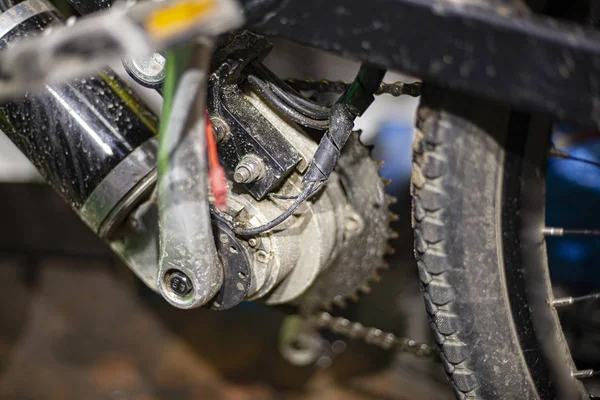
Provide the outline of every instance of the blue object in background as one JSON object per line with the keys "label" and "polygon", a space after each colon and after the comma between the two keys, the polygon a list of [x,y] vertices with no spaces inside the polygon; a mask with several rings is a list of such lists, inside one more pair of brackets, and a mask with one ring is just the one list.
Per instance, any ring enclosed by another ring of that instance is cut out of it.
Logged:
{"label": "blue object in background", "polygon": [[413,126],[404,121],[390,120],[384,122],[380,125],[379,132],[375,140],[375,147],[374,152],[375,158],[384,161],[384,165],[380,172],[383,177],[391,180],[392,182],[387,191],[394,195],[399,196],[404,192],[408,193],[408,187],[411,175],[412,163],[412,154]]}
{"label": "blue object in background", "polygon": [[[573,160],[551,158],[548,165],[547,182],[546,218],[547,226],[580,229],[600,229],[600,167]],[[592,290],[600,287],[600,237],[582,237],[568,236],[566,237],[550,237],[547,241],[549,267],[553,282],[574,287],[582,291]],[[572,156],[593,161],[600,162],[600,137],[595,137],[575,144],[563,149]],[[560,135],[572,135],[562,127]]]}
{"label": "blue object in background", "polygon": [[[580,229],[600,229],[600,168],[574,160],[550,158],[547,173],[546,226]],[[548,237],[548,260],[553,283],[574,287],[583,292],[600,287],[600,237],[565,237]],[[398,197],[408,194],[408,190],[412,167],[411,152],[413,133],[413,125],[406,122],[392,120],[382,123],[375,139],[374,157],[385,162],[381,172],[382,176],[392,181],[387,191]],[[600,134],[599,137],[561,149],[573,156],[588,160],[600,162]],[[578,133],[571,127],[562,126],[555,135],[566,137]]]}

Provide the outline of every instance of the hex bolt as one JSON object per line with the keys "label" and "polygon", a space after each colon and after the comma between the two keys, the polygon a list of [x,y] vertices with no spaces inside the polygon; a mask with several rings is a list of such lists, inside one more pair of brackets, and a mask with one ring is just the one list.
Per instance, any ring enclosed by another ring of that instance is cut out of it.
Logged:
{"label": "hex bolt", "polygon": [[193,290],[193,286],[190,279],[187,275],[180,271],[175,271],[170,273],[168,279],[168,286],[171,292],[180,297],[185,297]]}
{"label": "hex bolt", "polygon": [[265,166],[261,159],[255,155],[251,154],[243,157],[242,159],[235,168],[234,177],[235,182],[240,183],[251,183],[261,179],[265,173]]}
{"label": "hex bolt", "polygon": [[228,137],[230,133],[230,129],[227,123],[223,119],[216,117],[211,118],[211,122],[215,136],[216,142],[219,143]]}

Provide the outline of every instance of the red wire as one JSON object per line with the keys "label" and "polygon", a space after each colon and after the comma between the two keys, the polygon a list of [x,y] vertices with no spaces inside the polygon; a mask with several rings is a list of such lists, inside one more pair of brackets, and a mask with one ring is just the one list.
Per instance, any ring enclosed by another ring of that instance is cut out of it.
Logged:
{"label": "red wire", "polygon": [[227,208],[227,185],[225,172],[219,161],[217,147],[213,127],[207,110],[205,112],[207,149],[209,170],[209,179],[212,193],[215,200],[215,204],[220,210],[225,211]]}

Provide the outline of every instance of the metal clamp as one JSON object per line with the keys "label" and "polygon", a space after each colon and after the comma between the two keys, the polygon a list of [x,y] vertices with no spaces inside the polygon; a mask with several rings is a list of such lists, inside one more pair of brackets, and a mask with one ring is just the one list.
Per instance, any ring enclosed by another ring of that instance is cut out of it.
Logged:
{"label": "metal clamp", "polygon": [[152,188],[156,181],[156,171],[158,142],[156,138],[152,138],[141,145],[120,162],[93,191],[79,211],[80,216],[89,227],[101,237],[107,237],[115,225],[122,220],[142,196]]}

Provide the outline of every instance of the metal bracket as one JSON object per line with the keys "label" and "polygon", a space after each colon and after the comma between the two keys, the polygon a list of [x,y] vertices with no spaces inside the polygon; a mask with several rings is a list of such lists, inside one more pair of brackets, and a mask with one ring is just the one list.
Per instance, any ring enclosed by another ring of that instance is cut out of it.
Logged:
{"label": "metal bracket", "polygon": [[231,175],[242,158],[250,153],[259,157],[264,163],[266,168],[262,178],[244,185],[252,196],[259,200],[276,187],[294,168],[301,161],[301,156],[283,135],[249,102],[245,99],[237,81],[232,82],[230,76],[239,74],[241,64],[237,61],[229,59],[223,63],[209,79],[208,108],[211,117],[220,119],[228,124],[230,134],[226,135],[219,144],[219,155],[227,171]]}

